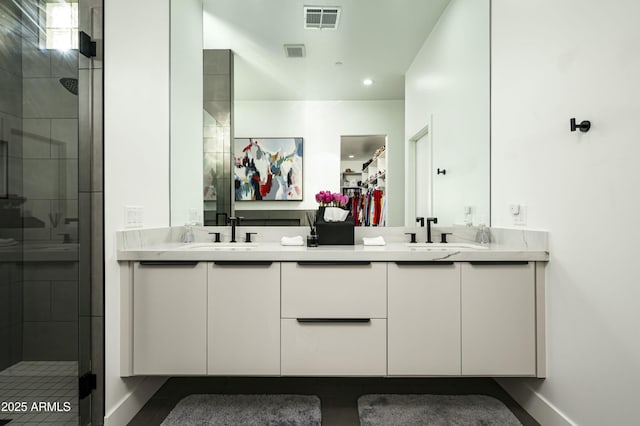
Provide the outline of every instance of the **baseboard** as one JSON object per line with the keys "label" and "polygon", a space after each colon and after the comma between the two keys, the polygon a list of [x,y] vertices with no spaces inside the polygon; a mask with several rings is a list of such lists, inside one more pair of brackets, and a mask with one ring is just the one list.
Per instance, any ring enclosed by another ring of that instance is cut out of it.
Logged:
{"label": "baseboard", "polygon": [[146,403],[166,381],[167,377],[146,377],[130,392],[121,399],[114,409],[105,415],[104,422],[104,426],[120,426],[128,424]]}
{"label": "baseboard", "polygon": [[546,426],[574,426],[577,424],[573,422],[556,407],[527,384],[525,379],[499,379],[495,378],[496,382],[525,410],[540,424]]}

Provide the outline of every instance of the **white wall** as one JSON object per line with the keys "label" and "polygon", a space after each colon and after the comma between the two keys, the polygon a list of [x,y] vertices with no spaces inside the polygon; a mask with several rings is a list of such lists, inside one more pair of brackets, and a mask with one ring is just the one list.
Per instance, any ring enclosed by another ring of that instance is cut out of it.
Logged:
{"label": "white wall", "polygon": [[[406,74],[405,87],[406,112],[405,117],[405,136],[410,138],[427,125],[432,114],[433,167],[446,169],[447,175],[433,175],[433,214],[444,224],[463,223],[464,216],[463,206],[471,206],[475,224],[482,217],[489,218],[489,113],[490,109],[489,64],[489,10],[489,0],[452,0],[418,53]],[[414,216],[413,212],[407,212],[407,220]],[[427,163],[429,159],[421,157],[420,162]]]}
{"label": "white wall", "polygon": [[[493,0],[492,43],[492,225],[503,226],[511,225],[507,204],[514,202],[528,204],[528,227],[547,229],[550,233],[550,259],[547,270],[548,378],[544,380],[520,380],[503,382],[546,425],[563,423],[560,415],[553,417],[552,406],[579,425],[638,425],[637,411],[640,377],[640,271],[637,266],[639,233],[637,223],[640,200],[638,195],[640,147],[638,135],[640,55],[640,3],[635,0],[541,0],[533,2]],[[593,122],[589,133],[569,132],[570,117]]]}
{"label": "white wall", "polygon": [[203,67],[202,0],[180,0],[171,2],[171,104],[170,108],[171,124],[171,150],[170,154],[171,168],[171,224],[180,225],[190,222],[189,209],[195,209],[199,217],[198,222],[202,222],[203,202]]}
{"label": "white wall", "polygon": [[123,380],[119,376],[119,317],[119,268],[116,260],[115,231],[124,227],[124,205],[139,205],[144,207],[144,226],[169,226],[169,1],[145,0],[108,0],[104,4],[106,41],[105,48],[104,138],[105,186],[105,373],[105,424],[120,426],[127,423],[163,381],[156,378]]}
{"label": "white wall", "polygon": [[235,209],[282,209],[285,204],[287,209],[316,209],[317,205],[314,195],[321,190],[340,192],[341,167],[340,162],[340,137],[346,135],[387,135],[387,147],[388,175],[387,180],[388,214],[387,225],[392,226],[402,226],[404,217],[403,211],[404,199],[404,135],[403,131],[404,109],[403,101],[235,101],[234,107],[235,131],[235,138],[252,137],[303,137],[303,196],[304,200],[300,202],[269,202],[251,203],[235,202]]}

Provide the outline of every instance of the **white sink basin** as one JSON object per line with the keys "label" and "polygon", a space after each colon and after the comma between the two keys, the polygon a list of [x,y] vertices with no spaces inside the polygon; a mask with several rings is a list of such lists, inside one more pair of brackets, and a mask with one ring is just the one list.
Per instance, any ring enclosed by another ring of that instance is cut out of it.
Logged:
{"label": "white sink basin", "polygon": [[189,250],[228,250],[243,251],[252,250],[258,247],[258,243],[249,243],[243,242],[231,243],[227,242],[223,243],[217,243],[211,242],[209,243],[196,243],[186,244],[180,248],[182,249]]}
{"label": "white sink basin", "polygon": [[451,250],[455,251],[462,250],[485,250],[489,247],[475,244],[461,243],[407,243],[406,245],[413,250]]}

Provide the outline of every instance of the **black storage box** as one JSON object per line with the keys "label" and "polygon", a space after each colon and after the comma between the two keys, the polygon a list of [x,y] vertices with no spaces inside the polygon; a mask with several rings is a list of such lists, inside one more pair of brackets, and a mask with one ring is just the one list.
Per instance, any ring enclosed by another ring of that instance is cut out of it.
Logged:
{"label": "black storage box", "polygon": [[317,217],[316,226],[318,237],[318,245],[354,245],[354,220],[352,214],[350,213],[344,222],[324,222],[324,209],[319,209]]}

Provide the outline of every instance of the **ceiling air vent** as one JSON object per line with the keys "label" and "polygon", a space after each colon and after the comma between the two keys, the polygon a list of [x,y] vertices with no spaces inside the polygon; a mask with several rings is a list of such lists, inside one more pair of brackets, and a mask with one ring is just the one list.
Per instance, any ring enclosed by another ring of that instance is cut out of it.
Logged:
{"label": "ceiling air vent", "polygon": [[305,29],[336,29],[338,25],[340,16],[340,7],[312,6],[305,6],[304,9],[305,25]]}
{"label": "ceiling air vent", "polygon": [[286,57],[291,58],[300,58],[305,57],[305,48],[304,44],[286,44],[284,45]]}

